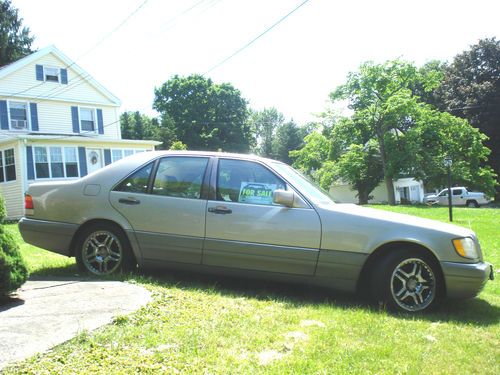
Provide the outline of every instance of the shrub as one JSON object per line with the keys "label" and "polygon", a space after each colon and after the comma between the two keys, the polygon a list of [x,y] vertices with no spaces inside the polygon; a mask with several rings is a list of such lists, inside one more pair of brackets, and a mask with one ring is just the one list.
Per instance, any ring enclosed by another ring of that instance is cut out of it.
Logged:
{"label": "shrub", "polygon": [[5,231],[3,224],[5,213],[3,198],[0,197],[0,297],[8,294],[19,288],[28,278],[28,271],[19,251],[19,247],[12,235]]}

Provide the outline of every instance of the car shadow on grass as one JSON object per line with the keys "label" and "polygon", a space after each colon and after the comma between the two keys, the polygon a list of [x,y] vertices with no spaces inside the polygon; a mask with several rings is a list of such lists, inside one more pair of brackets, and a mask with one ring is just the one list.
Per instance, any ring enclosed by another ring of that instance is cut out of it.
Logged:
{"label": "car shadow on grass", "polygon": [[433,322],[448,322],[461,325],[488,326],[498,324],[500,320],[500,307],[493,305],[481,298],[476,298],[468,300],[446,300],[435,312],[415,314],[392,313],[383,306],[377,304],[359,295],[337,292],[326,288],[273,281],[265,281],[231,276],[222,276],[183,271],[144,269],[139,269],[135,272],[125,275],[115,275],[107,277],[95,278],[79,274],[76,265],[72,264],[67,266],[42,269],[32,273],[30,279],[58,280],[73,280],[78,279],[86,281],[104,280],[133,281],[156,284],[165,287],[174,287],[189,290],[214,291],[226,297],[244,297],[267,301],[279,301],[289,308],[297,308],[303,306],[316,305],[331,306],[332,308],[349,310],[358,309],[374,313],[390,314],[398,319],[421,320],[427,320]]}
{"label": "car shadow on grass", "polygon": [[140,271],[131,277],[138,275],[150,282],[168,287],[173,286],[184,289],[215,291],[222,295],[236,298],[241,297],[254,298],[260,300],[272,300],[284,303],[290,308],[295,308],[310,305],[321,305],[348,310],[359,309],[375,313],[389,314],[397,318],[411,320],[426,320],[432,322],[448,322],[460,325],[489,326],[498,324],[500,320],[500,307],[491,304],[486,300],[479,298],[464,300],[446,300],[434,312],[413,314],[405,313],[395,313],[365,297],[355,294],[343,293],[320,287],[270,281],[255,280],[235,277],[210,275],[180,271],[161,271],[148,269]]}

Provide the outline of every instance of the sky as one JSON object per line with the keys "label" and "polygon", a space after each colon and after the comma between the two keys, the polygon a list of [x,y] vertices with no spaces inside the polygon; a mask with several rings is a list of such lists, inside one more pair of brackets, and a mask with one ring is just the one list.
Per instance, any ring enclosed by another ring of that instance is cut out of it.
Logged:
{"label": "sky", "polygon": [[[228,82],[241,91],[243,97],[249,101],[249,107],[256,110],[275,107],[289,119],[301,124],[311,121],[328,106],[328,95],[365,61],[382,62],[400,57],[420,65],[434,59],[451,61],[455,55],[467,49],[480,39],[490,37],[500,38],[500,0],[420,0],[416,1],[392,0],[310,0],[262,37],[214,70],[212,68],[263,32],[305,0],[146,0],[88,0],[12,0],[14,5],[36,38],[33,47],[39,49],[53,44],[121,100],[121,111],[139,111],[151,115],[154,90],[174,75],[205,74],[216,83]],[[109,34],[128,17],[127,23]]]}

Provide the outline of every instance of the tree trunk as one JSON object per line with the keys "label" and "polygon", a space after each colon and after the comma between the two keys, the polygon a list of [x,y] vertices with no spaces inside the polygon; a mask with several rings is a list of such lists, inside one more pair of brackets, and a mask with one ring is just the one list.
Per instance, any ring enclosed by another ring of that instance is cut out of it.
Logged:
{"label": "tree trunk", "polygon": [[396,204],[395,199],[395,195],[393,181],[392,177],[384,177],[387,190],[388,198],[388,204],[392,206]]}
{"label": "tree trunk", "polygon": [[386,184],[388,196],[388,201],[389,205],[396,205],[395,198],[394,189],[392,177],[388,175],[387,161],[387,157],[384,143],[383,134],[377,133],[377,137],[383,170],[384,178]]}

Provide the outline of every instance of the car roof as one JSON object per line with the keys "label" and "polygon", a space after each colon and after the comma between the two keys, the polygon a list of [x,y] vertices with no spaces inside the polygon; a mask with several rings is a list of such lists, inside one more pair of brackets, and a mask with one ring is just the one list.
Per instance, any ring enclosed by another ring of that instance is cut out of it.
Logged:
{"label": "car roof", "polygon": [[230,153],[223,152],[203,151],[177,150],[165,150],[163,151],[158,151],[146,152],[151,158],[162,156],[205,156],[212,157],[229,158],[247,160],[255,160],[267,162],[276,162],[280,163],[279,161],[271,159],[258,156],[254,154]]}

